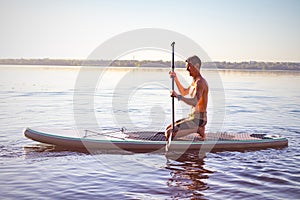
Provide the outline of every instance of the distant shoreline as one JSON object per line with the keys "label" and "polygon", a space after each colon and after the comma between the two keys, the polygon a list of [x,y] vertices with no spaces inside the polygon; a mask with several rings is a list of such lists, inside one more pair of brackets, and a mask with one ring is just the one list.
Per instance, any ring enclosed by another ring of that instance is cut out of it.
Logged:
{"label": "distant shoreline", "polygon": [[[141,61],[135,60],[113,60],[115,61],[107,60],[88,60],[66,59],[51,59],[45,58],[43,59],[0,59],[0,65],[36,65],[59,66],[97,66],[101,67],[105,66],[124,67],[145,67],[166,68],[170,68],[170,61],[164,61],[160,60],[156,61],[145,60]],[[222,69],[245,70],[279,70],[300,71],[300,63],[290,62],[262,62],[251,61],[247,62],[204,62],[202,65],[203,68],[208,69]],[[175,64],[176,68],[185,68],[185,62],[181,61],[176,61]]]}

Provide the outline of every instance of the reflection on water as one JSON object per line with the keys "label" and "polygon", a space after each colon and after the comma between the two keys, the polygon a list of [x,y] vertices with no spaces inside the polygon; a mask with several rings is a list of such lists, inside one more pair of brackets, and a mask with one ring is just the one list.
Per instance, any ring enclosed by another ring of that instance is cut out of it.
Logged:
{"label": "reflection on water", "polygon": [[[38,199],[42,197],[49,199],[185,199],[197,199],[299,199],[300,177],[299,178],[300,151],[299,147],[300,79],[300,72],[256,72],[220,70],[226,101],[225,109],[226,113],[223,126],[223,132],[234,132],[279,134],[288,138],[289,146],[283,149],[270,149],[257,151],[210,153],[203,157],[193,154],[186,154],[180,157],[160,154],[130,154],[126,155],[101,153],[94,155],[84,153],[53,149],[53,147],[35,146],[36,142],[25,139],[21,131],[26,127],[74,128],[73,98],[74,86],[79,69],[65,69],[38,67],[20,67],[2,66],[0,70],[0,120],[1,124],[0,143],[0,183],[2,196],[8,199]],[[158,84],[143,85],[136,90],[124,91],[132,95],[127,107],[119,111],[128,113],[133,124],[137,124],[140,131],[151,125],[151,130],[160,130],[163,123],[170,124],[171,114],[169,93],[170,83],[167,69],[135,69],[118,68],[109,70],[95,93],[95,114],[102,128],[107,129],[127,126],[126,124],[116,125],[112,115],[112,100],[117,82],[113,77],[121,77],[128,72],[134,77],[147,77]],[[176,101],[176,118],[184,114],[185,105]],[[203,70],[205,77],[211,78],[212,71]],[[187,71],[175,69],[179,74],[185,77]],[[163,108],[166,117],[158,116]],[[216,106],[210,104],[208,114]],[[84,120],[91,129],[89,120]],[[212,88],[213,80],[208,80]],[[208,130],[214,128],[208,124]],[[167,88],[161,87],[164,83]],[[100,69],[92,68],[91,71]],[[163,103],[163,107],[158,107]]]}
{"label": "reflection on water", "polygon": [[204,160],[203,156],[200,156],[196,153],[187,153],[182,155],[171,154],[166,156],[167,160],[166,169],[170,170],[170,174],[171,176],[167,182],[168,187],[172,188],[175,192],[173,198],[193,198],[191,199],[198,198],[204,195],[200,192],[208,189],[207,183],[206,185],[205,180],[209,178],[209,174],[212,174],[213,172],[204,168]]}

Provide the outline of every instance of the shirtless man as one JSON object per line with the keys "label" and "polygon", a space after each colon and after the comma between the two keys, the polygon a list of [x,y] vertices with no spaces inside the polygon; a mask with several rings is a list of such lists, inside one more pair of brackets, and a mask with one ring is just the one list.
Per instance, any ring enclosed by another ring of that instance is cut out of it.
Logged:
{"label": "shirtless man", "polygon": [[[182,86],[177,77],[175,72],[169,72],[170,77],[174,77],[174,80],[179,91],[180,95],[175,92],[176,91],[171,91],[171,96],[176,98],[180,101],[192,106],[192,110],[188,117],[175,122],[175,127],[173,132],[172,128],[172,124],[168,126],[165,133],[167,141],[172,131],[172,139],[175,137],[183,137],[189,134],[194,133],[198,133],[201,139],[201,140],[205,140],[205,126],[207,122],[207,111],[206,113],[208,98],[208,85],[205,79],[200,74],[201,61],[198,56],[191,56],[186,61],[186,68],[193,80],[190,86],[186,88]],[[184,97],[189,94],[191,97]]]}

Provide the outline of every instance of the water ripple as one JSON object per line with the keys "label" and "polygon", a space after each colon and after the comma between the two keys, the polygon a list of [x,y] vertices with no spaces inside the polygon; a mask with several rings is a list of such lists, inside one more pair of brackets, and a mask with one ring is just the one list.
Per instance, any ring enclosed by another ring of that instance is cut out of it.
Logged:
{"label": "water ripple", "polygon": [[[50,128],[68,128],[75,127],[73,115],[73,96],[76,73],[65,70],[51,70],[12,68],[7,67],[4,72],[11,76],[3,76],[0,80],[1,89],[0,94],[0,120],[1,124],[0,139],[0,174],[1,196],[10,199],[133,199],[273,199],[300,199],[300,189],[300,157],[299,138],[300,134],[299,117],[299,75],[275,75],[264,73],[263,78],[261,73],[239,72],[221,73],[224,88],[211,88],[218,92],[225,91],[226,99],[224,124],[222,128],[226,132],[279,134],[288,138],[289,146],[282,149],[269,149],[256,151],[208,153],[204,157],[196,154],[188,154],[183,156],[158,154],[119,154],[103,152],[96,154],[90,154],[86,152],[72,152],[43,145],[25,138],[22,133],[23,128],[29,126],[36,126]],[[145,109],[152,108],[148,102],[169,102],[164,93],[165,88],[148,86],[139,90],[140,101],[134,103],[130,109],[121,107],[115,110],[117,114],[133,114],[139,124],[147,124],[148,120],[145,116]],[[115,94],[115,89],[111,86],[117,84],[109,77],[109,81],[102,83],[103,90],[99,89],[95,95],[95,111],[101,121],[104,130],[125,126],[108,120],[112,108],[111,101],[112,97],[121,98],[123,94]],[[154,80],[159,79],[162,85],[169,85],[169,78],[166,70],[166,76],[160,71],[150,70]],[[171,109],[168,105],[162,107],[166,116],[171,116]],[[135,75],[142,77],[149,72],[136,70]],[[110,72],[118,78],[123,74],[116,69]],[[161,129],[161,119],[153,124],[154,128]],[[79,95],[85,96],[90,94],[82,90]],[[80,113],[89,112],[85,110],[75,110]],[[215,108],[210,105],[208,113]],[[132,91],[121,91],[130,95]],[[290,84],[291,78],[296,83]],[[79,102],[85,106],[87,102]],[[177,108],[184,105],[179,103]]]}

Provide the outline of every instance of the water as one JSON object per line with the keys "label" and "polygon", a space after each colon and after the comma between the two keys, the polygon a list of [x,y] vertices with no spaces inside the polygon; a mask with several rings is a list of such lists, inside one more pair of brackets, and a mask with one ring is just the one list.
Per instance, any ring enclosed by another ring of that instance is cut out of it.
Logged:
{"label": "water", "polygon": [[[292,72],[218,71],[203,71],[204,75],[208,78],[212,94],[208,112],[210,121],[215,120],[207,125],[208,131],[218,130],[236,133],[242,132],[280,134],[288,138],[289,147],[281,149],[268,149],[256,151],[207,153],[204,159],[193,153],[179,157],[160,154],[103,153],[95,155],[80,152],[56,151],[25,138],[22,134],[22,128],[35,126],[51,128],[71,129],[83,125],[104,130],[124,126],[129,129],[140,130],[162,130],[170,122],[171,112],[169,95],[170,81],[167,75],[168,70],[158,69],[112,69],[101,72],[101,77],[91,89],[88,81],[76,85],[76,78],[79,73],[79,67],[1,66],[0,71],[0,122],[2,128],[0,132],[0,190],[2,199],[73,199],[77,198],[94,199],[252,199],[300,199],[300,149],[298,144],[300,129],[299,121],[300,105],[300,73]],[[187,106],[176,101],[176,119],[188,113]],[[188,77],[183,69],[178,71],[182,79],[188,81]],[[91,67],[88,73],[97,74],[99,70]],[[79,100],[74,100],[74,93],[78,92]],[[88,90],[97,92],[91,95]],[[80,106],[74,106],[74,101]],[[77,91],[78,87],[84,88]],[[95,115],[86,114],[91,112]]]}

